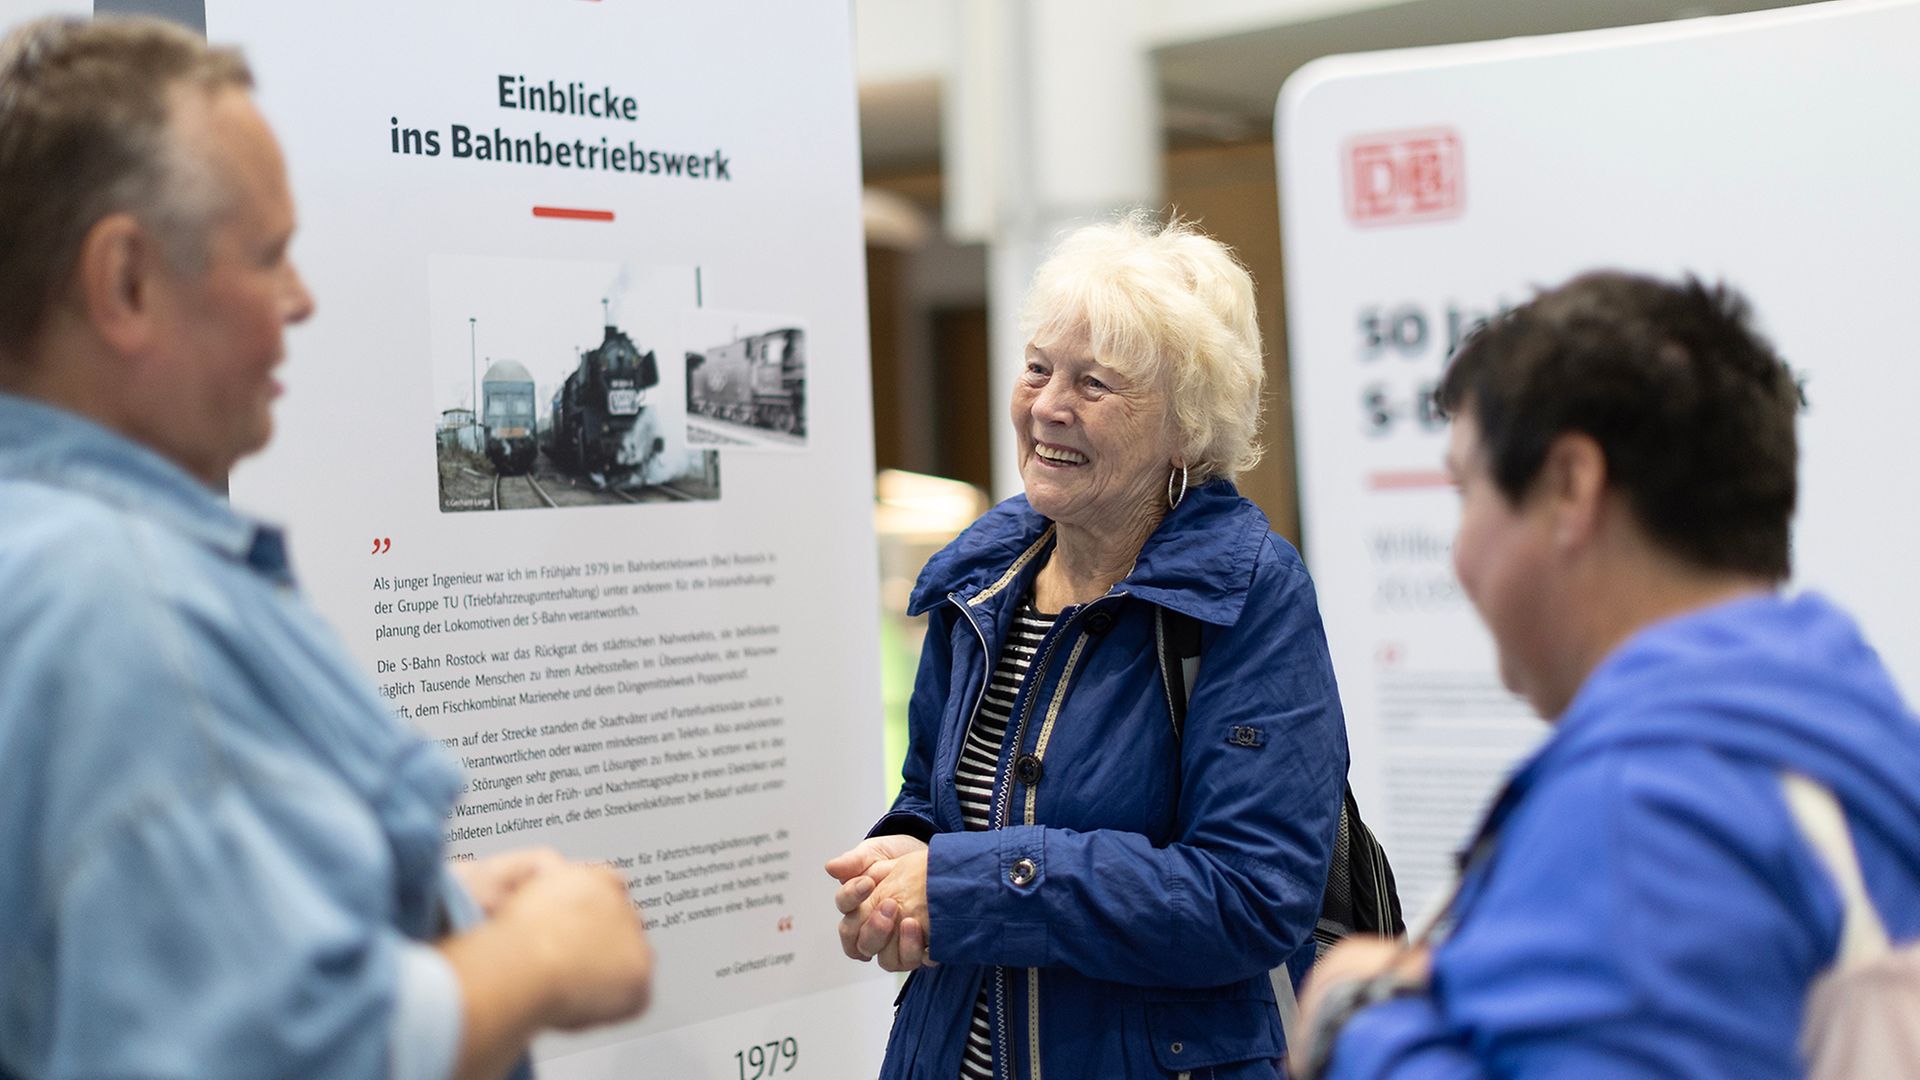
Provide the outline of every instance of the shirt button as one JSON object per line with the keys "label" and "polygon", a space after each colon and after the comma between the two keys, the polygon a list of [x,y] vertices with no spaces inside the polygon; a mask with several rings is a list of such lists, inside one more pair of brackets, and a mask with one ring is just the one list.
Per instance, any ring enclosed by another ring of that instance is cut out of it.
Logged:
{"label": "shirt button", "polygon": [[1097,634],[1104,634],[1112,625],[1113,617],[1109,612],[1102,610],[1094,612],[1088,616],[1086,625],[1091,632]]}
{"label": "shirt button", "polygon": [[1030,884],[1034,879],[1037,873],[1037,869],[1033,861],[1028,858],[1022,858],[1015,861],[1012,865],[1009,872],[1009,879],[1015,886],[1024,886]]}
{"label": "shirt button", "polygon": [[1030,787],[1038,784],[1044,775],[1044,768],[1042,762],[1036,755],[1026,754],[1018,758],[1014,767],[1015,778],[1022,784]]}

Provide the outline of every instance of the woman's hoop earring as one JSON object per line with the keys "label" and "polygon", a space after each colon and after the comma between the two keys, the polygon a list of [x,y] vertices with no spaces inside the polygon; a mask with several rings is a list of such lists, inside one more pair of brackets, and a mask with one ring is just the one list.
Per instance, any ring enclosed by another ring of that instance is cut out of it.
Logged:
{"label": "woman's hoop earring", "polygon": [[[1178,468],[1177,472],[1170,470],[1167,486],[1167,499],[1169,510],[1174,509],[1183,501],[1188,489],[1188,472],[1187,467],[1183,465]],[[1179,481],[1178,493],[1175,492],[1174,480],[1177,474]]]}

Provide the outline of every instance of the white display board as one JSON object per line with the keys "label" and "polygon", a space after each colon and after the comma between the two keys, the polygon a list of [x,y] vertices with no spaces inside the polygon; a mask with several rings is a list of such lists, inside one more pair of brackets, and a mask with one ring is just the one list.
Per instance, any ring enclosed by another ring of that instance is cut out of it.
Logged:
{"label": "white display board", "polygon": [[1908,570],[1920,535],[1910,420],[1920,392],[1910,319],[1920,213],[1912,182],[1920,167],[1920,75],[1911,46],[1920,39],[1920,4],[1840,2],[1649,27],[1320,60],[1295,75],[1281,92],[1277,117],[1290,340],[1307,558],[1316,579],[1349,722],[1355,792],[1388,847],[1410,908],[1418,909],[1447,877],[1451,857],[1504,773],[1546,730],[1497,684],[1490,642],[1458,588],[1449,563],[1457,500],[1440,471],[1446,435],[1425,400],[1459,334],[1476,320],[1586,269],[1606,267],[1731,281],[1753,301],[1763,331],[1806,379],[1795,587],[1823,590],[1858,615],[1909,695],[1920,690],[1920,580]]}
{"label": "white display board", "polygon": [[301,582],[402,716],[445,743],[464,764],[469,788],[448,833],[456,859],[537,843],[620,868],[644,908],[658,956],[653,1008],[635,1024],[538,1043],[542,1076],[836,1080],[877,1070],[894,980],[840,956],[823,861],[858,841],[877,814],[882,786],[870,404],[851,29],[845,3],[648,5],[605,2],[266,3],[213,0],[205,8],[210,39],[243,46],[259,80],[258,99],[285,147],[301,223],[293,254],[318,302],[316,317],[291,333],[273,447],[232,476],[236,505],[289,526]]}
{"label": "white display board", "polygon": [[0,33],[5,33],[20,23],[35,18],[46,16],[85,16],[93,13],[94,5],[93,0],[0,0]]}

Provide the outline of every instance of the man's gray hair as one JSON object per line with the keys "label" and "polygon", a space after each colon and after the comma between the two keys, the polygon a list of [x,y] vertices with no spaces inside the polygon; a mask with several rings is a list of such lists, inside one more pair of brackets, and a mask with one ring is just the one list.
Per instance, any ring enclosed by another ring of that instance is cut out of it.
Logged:
{"label": "man's gray hair", "polygon": [[29,349],[73,272],[86,235],[102,218],[130,212],[156,234],[169,261],[183,270],[197,270],[206,257],[207,234],[224,199],[210,169],[168,132],[178,94],[188,90],[251,89],[252,75],[237,49],[209,47],[197,34],[172,23],[146,17],[52,18],[25,23],[0,41],[0,351],[0,356]]}

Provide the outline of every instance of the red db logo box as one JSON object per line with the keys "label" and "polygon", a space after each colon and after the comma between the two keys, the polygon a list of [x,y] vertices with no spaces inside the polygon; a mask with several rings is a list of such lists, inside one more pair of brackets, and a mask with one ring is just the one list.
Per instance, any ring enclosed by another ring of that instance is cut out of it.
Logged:
{"label": "red db logo box", "polygon": [[1348,142],[1344,159],[1348,216],[1359,225],[1397,224],[1458,217],[1464,206],[1463,163],[1460,137],[1451,130],[1445,128],[1364,136]]}

